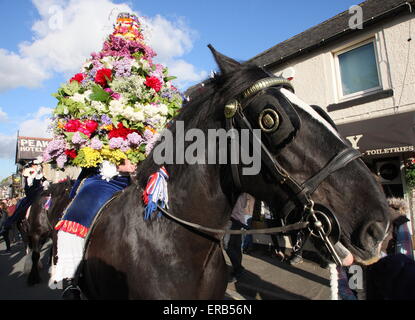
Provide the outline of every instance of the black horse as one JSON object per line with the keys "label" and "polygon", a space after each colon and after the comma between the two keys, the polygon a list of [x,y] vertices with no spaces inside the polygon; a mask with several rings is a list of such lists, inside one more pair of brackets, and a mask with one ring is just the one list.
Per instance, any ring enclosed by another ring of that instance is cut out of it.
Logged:
{"label": "black horse", "polygon": [[[309,198],[311,193],[313,201],[334,213],[341,228],[340,240],[336,246],[340,259],[353,255],[354,259],[361,263],[372,263],[378,256],[379,248],[389,224],[386,200],[367,167],[349,151],[346,155],[341,152],[348,148],[345,142],[327,121],[283,86],[288,86],[257,66],[239,63],[218,53],[211,47],[221,73],[205,83],[202,91],[185,105],[175,121],[183,121],[185,130],[197,127],[207,135],[208,130],[229,128],[229,120],[239,118],[230,124],[239,131],[250,123],[254,129],[262,129],[262,142],[268,153],[263,153],[261,171],[255,175],[241,175],[241,169],[248,165],[214,164],[164,164],[170,176],[168,183],[169,212],[178,218],[212,228],[224,228],[230,217],[231,210],[239,193],[246,192],[280,210],[282,215],[288,203],[294,203],[294,210],[288,210],[287,221],[304,211],[304,202],[310,213],[313,206]],[[85,261],[80,267],[80,286],[88,299],[223,299],[227,284],[226,265],[221,248],[219,236],[195,230],[164,215],[159,218],[143,219],[144,206],[141,196],[150,175],[161,167],[153,159],[154,150],[137,169],[137,182],[128,187],[115,199],[107,205],[91,231],[84,255]],[[307,181],[323,168],[327,168],[314,181],[314,186],[296,190],[295,181]],[[332,255],[322,243],[316,240],[317,246],[329,259]],[[170,129],[174,137],[178,134],[173,122]]]}
{"label": "black horse", "polygon": [[68,179],[62,182],[51,184],[48,189],[40,193],[30,208],[30,213],[27,219],[24,223],[25,236],[25,240],[27,247],[27,253],[25,265],[25,271],[28,275],[27,283],[31,286],[40,282],[41,280],[39,273],[40,261],[40,251],[48,239],[52,239],[52,246],[50,256],[50,263],[53,259],[56,264],[56,259],[57,231],[54,230],[54,226],[56,225],[69,201],[69,194],[72,184],[71,180]]}

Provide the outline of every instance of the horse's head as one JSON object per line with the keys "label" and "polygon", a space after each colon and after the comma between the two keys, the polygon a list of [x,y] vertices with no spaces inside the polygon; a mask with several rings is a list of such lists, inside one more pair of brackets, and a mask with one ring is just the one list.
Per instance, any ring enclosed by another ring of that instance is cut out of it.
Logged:
{"label": "horse's head", "polygon": [[72,187],[73,183],[68,177],[66,180],[56,183],[50,185],[48,189],[43,192],[42,195],[45,199],[44,209],[50,212],[54,212],[57,208],[61,209],[61,207],[69,201],[69,193]]}
{"label": "horse's head", "polygon": [[[218,97],[215,102],[227,129],[248,129],[252,133],[255,128],[260,132],[260,138],[254,134],[250,135],[251,151],[261,158],[261,169],[257,175],[243,175],[244,164],[229,165],[228,175],[240,191],[248,192],[257,198],[266,202],[275,209],[275,213],[289,223],[309,221],[308,227],[316,237],[311,237],[321,253],[345,264],[351,264],[353,259],[362,264],[371,264],[378,258],[381,241],[385,238],[389,223],[388,205],[383,192],[366,166],[359,158],[360,154],[349,147],[340,136],[327,115],[319,112],[302,101],[295,95],[289,81],[276,77],[253,65],[241,64],[217,52],[210,46],[221,72],[213,81],[217,84]],[[255,148],[255,140],[260,147]]]}

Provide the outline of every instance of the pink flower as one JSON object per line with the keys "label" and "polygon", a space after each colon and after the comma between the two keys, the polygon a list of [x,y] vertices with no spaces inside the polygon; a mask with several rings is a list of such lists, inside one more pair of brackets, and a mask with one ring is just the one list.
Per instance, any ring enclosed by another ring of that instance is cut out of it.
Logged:
{"label": "pink flower", "polygon": [[110,96],[114,99],[119,100],[121,97],[122,96],[118,93],[115,92]]}
{"label": "pink flower", "polygon": [[81,126],[81,122],[77,119],[75,119],[67,122],[64,127],[65,131],[70,132],[74,132],[78,131],[79,127]]}
{"label": "pink flower", "polygon": [[87,120],[84,125],[86,129],[90,134],[91,132],[91,134],[95,132],[98,126],[98,123],[92,120]]}
{"label": "pink flower", "polygon": [[84,127],[80,127],[78,130],[78,132],[80,132],[84,134],[89,138],[91,134],[91,132],[87,129]]}

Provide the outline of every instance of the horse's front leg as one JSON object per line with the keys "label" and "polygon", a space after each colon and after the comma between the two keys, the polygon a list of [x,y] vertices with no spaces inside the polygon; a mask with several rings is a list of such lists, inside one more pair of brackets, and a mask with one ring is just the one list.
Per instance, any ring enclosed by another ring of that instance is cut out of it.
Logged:
{"label": "horse's front leg", "polygon": [[42,243],[39,235],[33,235],[30,237],[31,251],[31,259],[32,263],[31,270],[29,274],[27,282],[29,286],[31,286],[35,284],[42,282],[41,281],[39,270],[40,251],[41,249]]}

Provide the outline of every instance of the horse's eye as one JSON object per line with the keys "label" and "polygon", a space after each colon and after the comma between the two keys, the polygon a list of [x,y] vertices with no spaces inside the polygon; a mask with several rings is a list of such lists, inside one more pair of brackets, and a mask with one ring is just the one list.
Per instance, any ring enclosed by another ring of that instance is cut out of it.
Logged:
{"label": "horse's eye", "polygon": [[259,125],[262,131],[269,133],[273,132],[278,129],[278,128],[280,124],[280,119],[278,114],[275,110],[268,108],[266,109],[265,109],[260,113],[258,121],[259,121]]}

